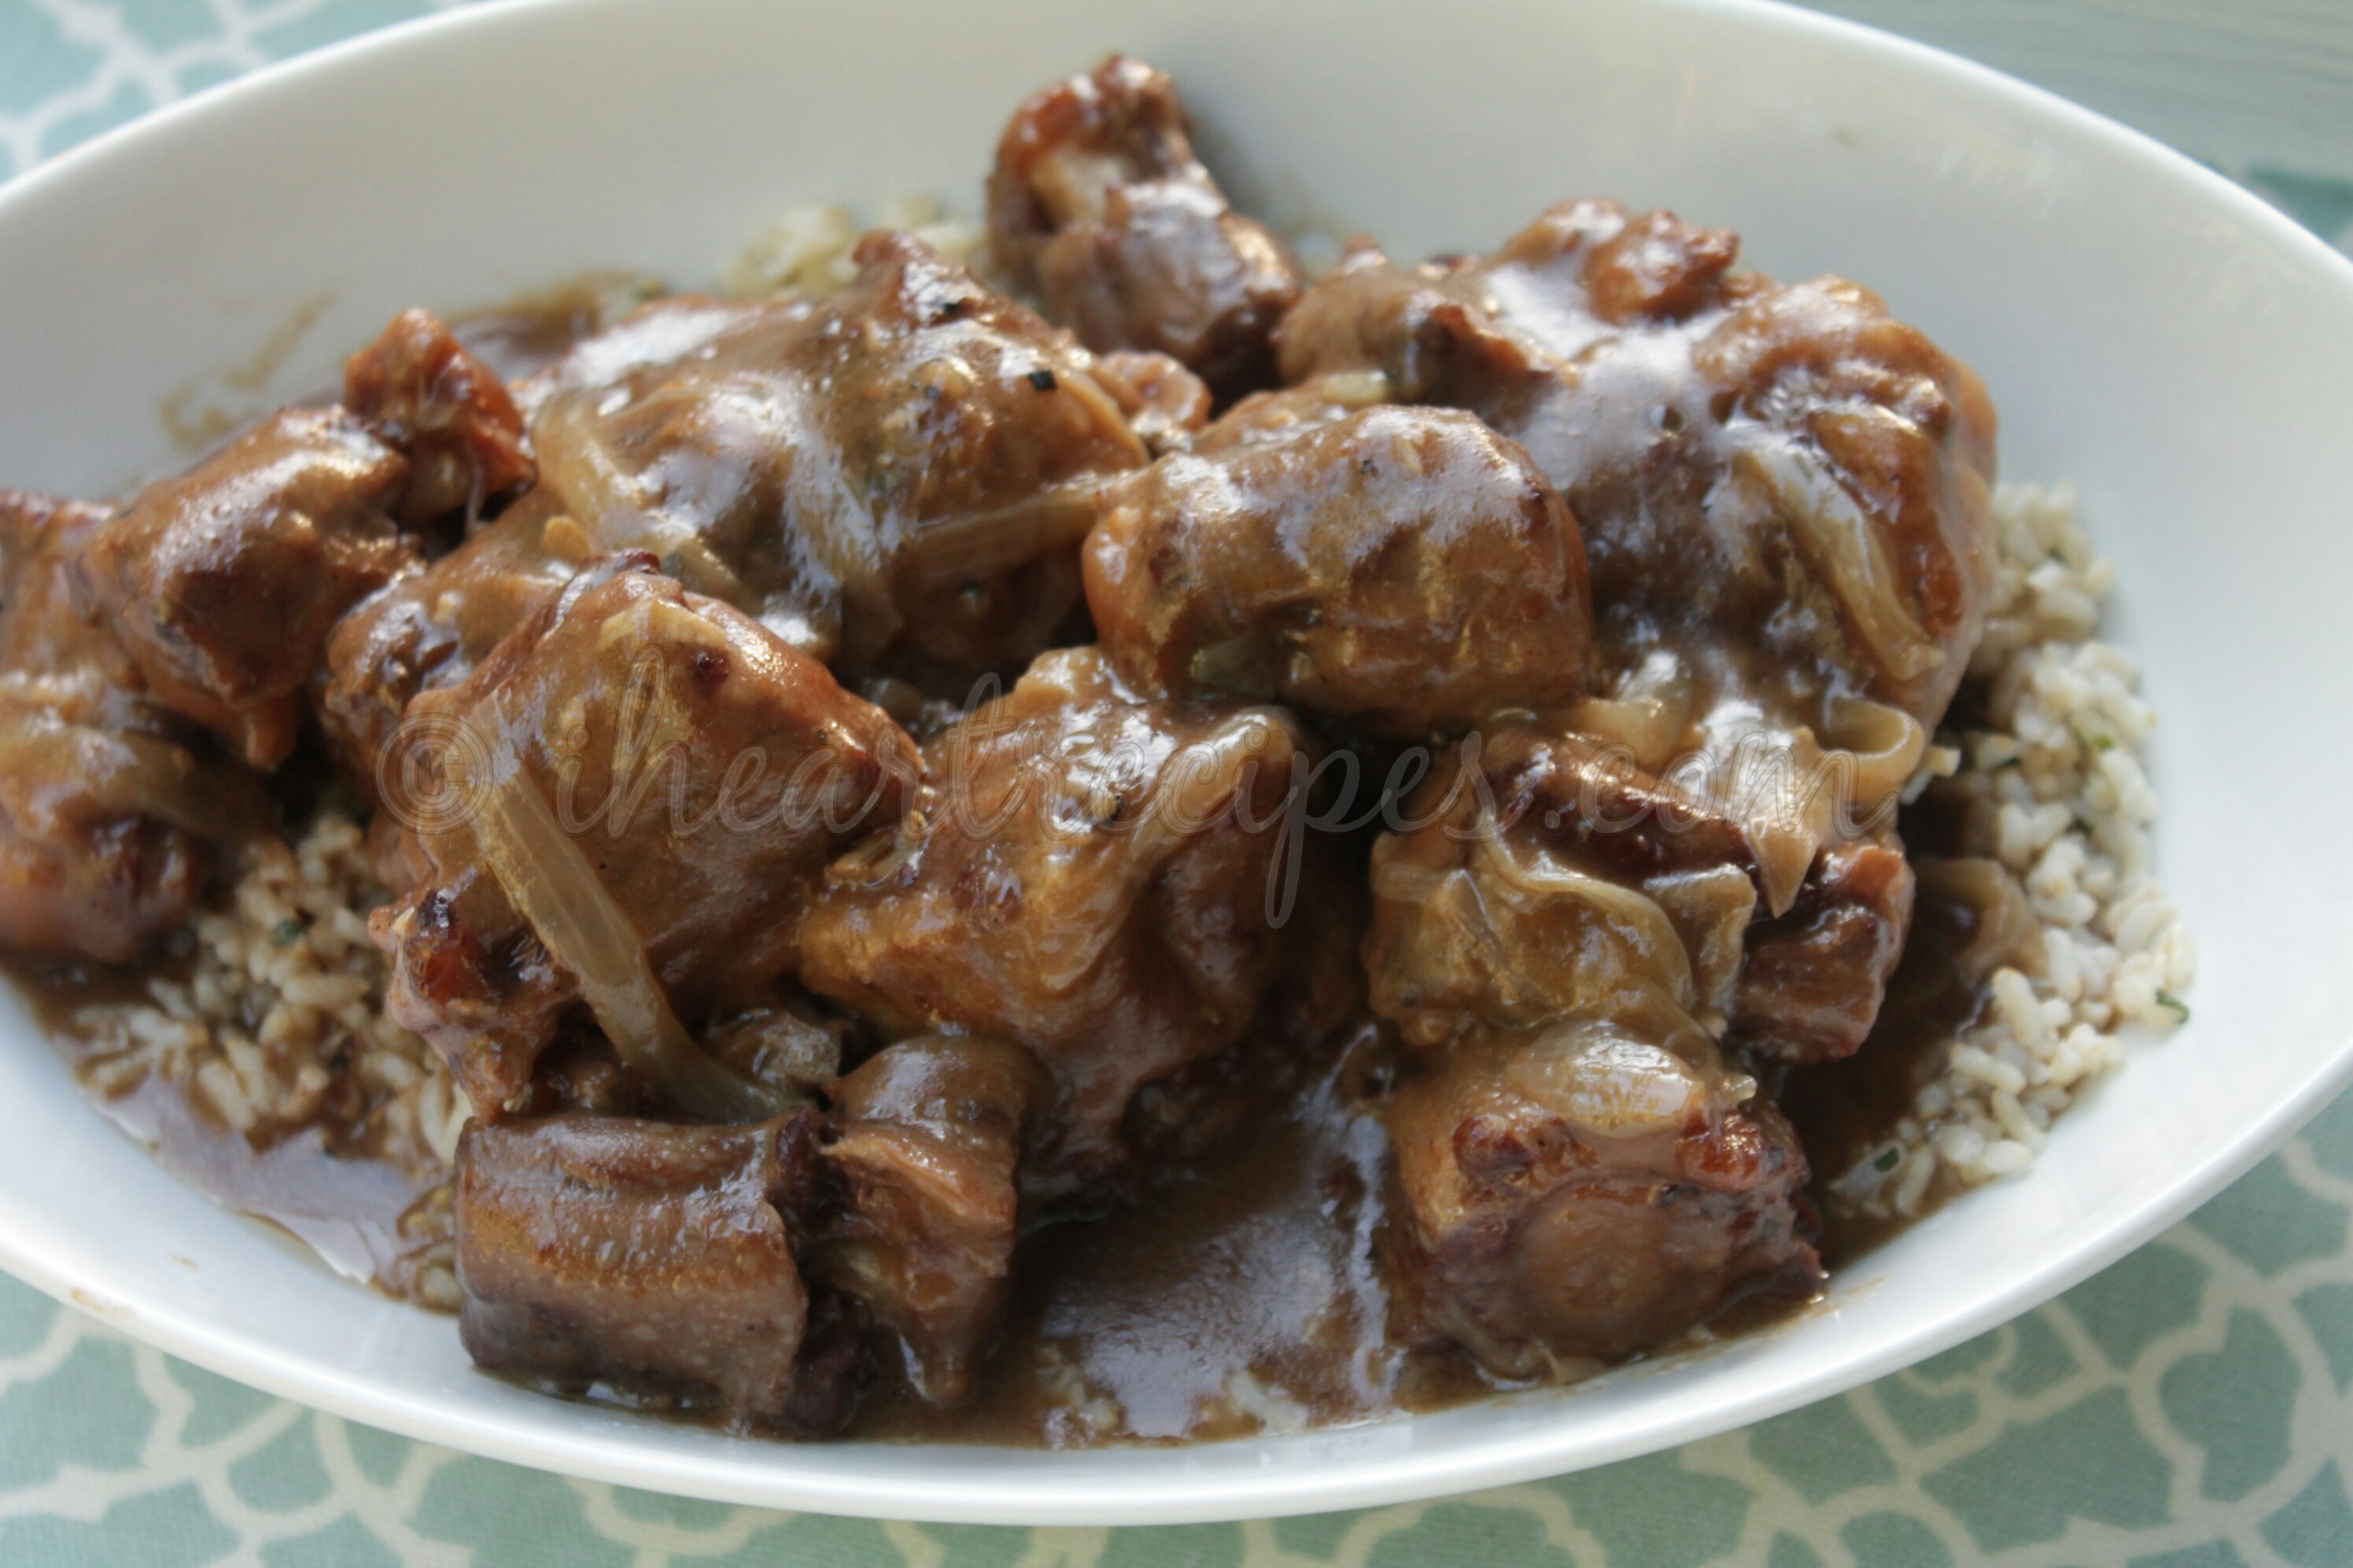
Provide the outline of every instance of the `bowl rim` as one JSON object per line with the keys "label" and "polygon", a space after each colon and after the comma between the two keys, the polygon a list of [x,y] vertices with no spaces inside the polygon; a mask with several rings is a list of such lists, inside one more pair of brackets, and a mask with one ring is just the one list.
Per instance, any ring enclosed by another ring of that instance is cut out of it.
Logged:
{"label": "bowl rim", "polygon": [[[400,1436],[533,1468],[724,1502],[880,1519],[999,1525],[1137,1525],[1251,1519],[1396,1503],[1532,1480],[1637,1457],[1763,1421],[1908,1367],[2033,1308],[2141,1245],[2243,1174],[2353,1083],[2353,1031],[2261,1117],[2092,1219],[2075,1243],[1985,1297],[1863,1354],[1799,1368],[1704,1408],[1665,1417],[1629,1412],[1606,1439],[1592,1438],[1568,1419],[1535,1433],[1455,1443],[1440,1454],[1403,1448],[1319,1467],[1263,1466],[1248,1475],[1190,1476],[1180,1467],[1114,1485],[1087,1473],[1034,1488],[896,1475],[897,1466],[813,1478],[796,1475],[789,1445],[773,1444],[773,1463],[713,1465],[709,1455],[649,1449],[630,1441],[448,1407],[446,1401],[292,1357],[184,1309],[131,1300],[100,1270],[54,1257],[31,1243],[33,1210],[0,1192],[0,1269],[170,1354],[269,1393]],[[1773,0],[1618,0],[1698,19],[1721,18],[1831,45],[1857,58],[1923,73],[2161,173],[2327,286],[2353,297],[2353,261],[2243,186],[2147,135],[2011,75],[1873,26]],[[171,137],[183,123],[268,98],[291,80],[327,76],[462,36],[633,0],[487,0],[406,20],[255,69],[113,127],[0,184],[0,226],[35,198]]]}

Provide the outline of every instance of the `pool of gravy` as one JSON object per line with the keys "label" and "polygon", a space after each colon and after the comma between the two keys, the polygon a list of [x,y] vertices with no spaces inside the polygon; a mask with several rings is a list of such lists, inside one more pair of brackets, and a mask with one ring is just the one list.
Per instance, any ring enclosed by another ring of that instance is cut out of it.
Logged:
{"label": "pool of gravy", "polygon": [[201,1110],[179,1088],[151,1074],[111,1094],[96,1081],[100,1048],[77,1016],[88,1006],[144,999],[148,979],[177,967],[169,958],[139,970],[5,961],[5,971],[71,1066],[93,1105],[127,1135],[147,1148],[173,1176],[228,1209],[266,1221],[297,1237],[339,1273],[396,1296],[412,1297],[419,1270],[448,1229],[429,1213],[445,1191],[438,1173],[408,1169],[373,1148],[363,1132],[322,1124],[306,1126],[267,1142],[253,1141]]}
{"label": "pool of gravy", "polygon": [[[1135,1202],[1097,1218],[1046,1224],[1023,1239],[1007,1329],[973,1399],[957,1410],[935,1410],[914,1397],[895,1368],[885,1368],[850,1434],[864,1438],[1063,1446],[1114,1442],[1170,1443],[1352,1424],[1461,1404],[1503,1387],[1454,1350],[1407,1342],[1397,1333],[1378,1253],[1388,1214],[1388,1144],[1377,1097],[1378,1032],[1366,1026],[1310,1082],[1257,1103],[1232,1132],[1162,1175]],[[181,1178],[226,1206],[283,1226],[344,1274],[406,1296],[427,1247],[415,1216],[439,1198],[430,1175],[404,1171],[345,1133],[313,1126],[260,1148],[202,1115],[177,1090],[153,1079],[111,1097],[90,1091],[101,1109]],[[1854,1059],[1787,1074],[1780,1094],[1821,1184],[1881,1143],[1985,1000],[1957,960],[1978,932],[1978,912],[1924,877],[1910,939],[1874,1033]],[[143,971],[10,966],[68,1059],[87,1065],[90,1047],[74,1020],[85,1005],[136,996],[169,959]],[[1868,1219],[1823,1201],[1822,1254],[1833,1271],[1884,1240],[1905,1222]],[[1717,1320],[1713,1334],[1753,1330],[1803,1310],[1803,1303],[1746,1304]]]}
{"label": "pool of gravy", "polygon": [[934,1412],[913,1399],[899,1378],[871,1401],[857,1425],[860,1434],[913,1439],[1063,1446],[1102,1440],[1167,1442],[1340,1425],[1459,1403],[1496,1387],[1451,1349],[1409,1348],[1395,1341],[1377,1246],[1388,1218],[1387,1140],[1377,1104],[1358,1084],[1375,1033],[1368,1027],[1332,1067],[1294,1099],[1268,1103],[1212,1150],[1124,1208],[1099,1219],[1048,1226],[1028,1236],[1016,1264],[1017,1297],[1006,1333],[974,1399],[958,1412]]}

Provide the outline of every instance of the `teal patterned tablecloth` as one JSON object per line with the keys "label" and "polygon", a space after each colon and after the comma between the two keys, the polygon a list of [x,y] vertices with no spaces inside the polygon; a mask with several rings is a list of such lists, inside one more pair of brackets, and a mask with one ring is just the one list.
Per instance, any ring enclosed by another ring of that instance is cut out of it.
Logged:
{"label": "teal patterned tablecloth", "polygon": [[[1732,1435],[1564,1479],[1427,1504],[1272,1522],[1127,1531],[884,1525],[718,1506],[542,1475],[400,1439],[278,1401],[177,1362],[0,1276],[0,1568],[234,1563],[300,1568],[460,1563],[586,1568],[1262,1568],[1324,1563],[1408,1568],[1495,1563],[1522,1568],[1915,1568],[1983,1562],[2024,1568],[2353,1566],[2353,1097],[2189,1221],[2044,1309],[1862,1391]],[[1983,58],[2131,120],[2247,181],[2333,240],[2353,243],[2353,3],[2263,0],[2206,10],[2188,0],[1827,0],[1829,7]],[[432,8],[419,0],[0,0],[0,177],[154,107],[259,65]]]}

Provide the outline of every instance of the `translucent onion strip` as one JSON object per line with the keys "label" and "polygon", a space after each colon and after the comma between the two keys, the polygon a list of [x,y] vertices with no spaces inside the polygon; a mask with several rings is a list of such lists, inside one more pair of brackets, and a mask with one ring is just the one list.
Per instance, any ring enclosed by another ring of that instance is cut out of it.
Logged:
{"label": "translucent onion strip", "polygon": [[642,938],[528,776],[510,742],[501,705],[494,697],[474,724],[488,761],[478,788],[473,832],[483,855],[511,901],[554,960],[575,978],[584,1000],[625,1063],[644,1075],[678,1109],[704,1121],[736,1125],[768,1119],[800,1103],[796,1096],[738,1075],[703,1052],[676,1016],[647,958]]}
{"label": "translucent onion strip", "polygon": [[1503,887],[1538,898],[1561,898],[1588,906],[1611,926],[1638,959],[1648,963],[1657,982],[1678,1007],[1688,1012],[1698,1005],[1697,987],[1682,938],[1663,908],[1645,893],[1567,867],[1539,850],[1525,863],[1493,837],[1482,839],[1477,852]]}

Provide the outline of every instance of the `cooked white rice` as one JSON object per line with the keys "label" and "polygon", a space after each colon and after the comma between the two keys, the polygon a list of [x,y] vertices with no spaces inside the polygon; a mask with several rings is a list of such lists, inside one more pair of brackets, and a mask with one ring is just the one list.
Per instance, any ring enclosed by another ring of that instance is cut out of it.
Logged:
{"label": "cooked white rice", "polygon": [[748,298],[791,294],[819,298],[848,284],[857,272],[849,254],[860,235],[873,227],[907,232],[953,261],[979,266],[985,233],[976,223],[949,215],[934,196],[910,194],[881,204],[871,225],[860,226],[847,207],[800,207],[788,209],[726,262],[722,277],[730,294]]}
{"label": "cooked white rice", "polygon": [[184,976],[149,980],[145,1002],[93,1004],[76,1014],[77,1032],[90,1044],[84,1075],[100,1094],[125,1095],[155,1076],[177,1087],[220,1126],[260,1143],[301,1128],[337,1109],[356,1112],[354,1133],[415,1174],[428,1179],[450,1161],[468,1107],[438,1057],[417,1037],[391,1022],[382,1011],[388,965],[367,934],[364,917],[385,896],[369,874],[362,832],[348,816],[329,810],[291,844],[263,838],[243,848],[228,898],[193,921],[194,950]]}
{"label": "cooked white rice", "polygon": [[1914,1215],[1953,1192],[2024,1170],[2042,1148],[2054,1120],[2093,1080],[2124,1062],[2130,1041],[2177,1027],[2196,964],[2192,941],[2152,874],[2150,828],[2158,807],[2141,759],[2157,715],[2137,694],[2137,669],[2126,653],[2093,637],[2115,570],[2079,526],[2073,489],[2004,485],[1995,500],[2000,556],[1989,628],[1970,670],[1990,727],[1939,736],[1956,789],[1968,799],[1973,844],[2017,877],[2042,930],[2040,963],[1995,971],[1987,1019],[1955,1041],[1943,1069],[1919,1094],[1888,1142],[1831,1181],[1832,1198],[1871,1216]]}

